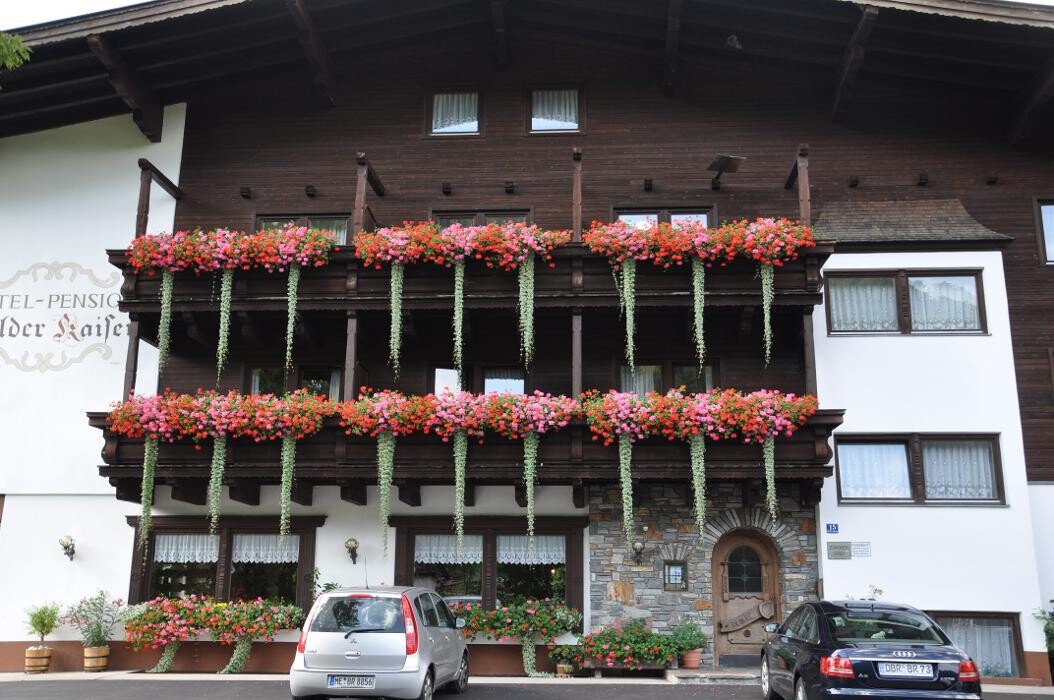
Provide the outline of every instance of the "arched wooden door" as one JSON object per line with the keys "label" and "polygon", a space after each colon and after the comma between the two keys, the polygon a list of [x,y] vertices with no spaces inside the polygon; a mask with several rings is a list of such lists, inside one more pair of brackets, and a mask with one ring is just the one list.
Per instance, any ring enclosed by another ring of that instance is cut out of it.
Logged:
{"label": "arched wooden door", "polygon": [[755,666],[765,639],[764,624],[778,620],[780,594],[778,553],[770,540],[762,534],[744,530],[733,530],[718,540],[713,552],[713,596],[715,627],[715,661],[722,666]]}

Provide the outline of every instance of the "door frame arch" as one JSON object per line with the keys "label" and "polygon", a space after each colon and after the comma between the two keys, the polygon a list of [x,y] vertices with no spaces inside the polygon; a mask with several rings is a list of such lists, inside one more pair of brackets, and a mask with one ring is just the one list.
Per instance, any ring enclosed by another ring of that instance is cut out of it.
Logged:
{"label": "door frame arch", "polygon": [[750,546],[758,552],[762,567],[762,596],[770,594],[775,607],[773,615],[770,620],[778,621],[782,619],[781,552],[775,541],[766,532],[753,528],[734,528],[721,535],[715,543],[711,553],[711,592],[714,614],[714,664],[719,665],[721,653],[720,632],[723,609],[730,596],[727,585],[727,558],[739,546]]}

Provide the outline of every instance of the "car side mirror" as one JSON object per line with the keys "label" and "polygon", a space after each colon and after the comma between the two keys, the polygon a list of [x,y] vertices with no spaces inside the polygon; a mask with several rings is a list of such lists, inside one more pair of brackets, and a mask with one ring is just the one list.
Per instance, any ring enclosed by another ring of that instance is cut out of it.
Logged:
{"label": "car side mirror", "polygon": [[466,619],[458,617],[455,621],[455,629],[463,629],[466,625]]}
{"label": "car side mirror", "polygon": [[768,633],[773,634],[777,632],[780,626],[776,623],[769,623],[764,626],[764,630]]}

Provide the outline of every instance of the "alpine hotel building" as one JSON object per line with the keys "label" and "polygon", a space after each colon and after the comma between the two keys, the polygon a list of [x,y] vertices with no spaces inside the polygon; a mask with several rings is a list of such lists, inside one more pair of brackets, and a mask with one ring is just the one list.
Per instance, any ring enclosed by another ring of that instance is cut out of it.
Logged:
{"label": "alpine hotel building", "polygon": [[[1039,611],[1054,597],[1054,173],[1051,158],[1054,9],[992,0],[795,0],[437,0],[156,0],[127,8],[14,30],[34,51],[26,66],[0,75],[0,367],[0,567],[0,672],[22,668],[24,608],[50,600],[70,602],[101,588],[133,601],[188,591],[221,597],[278,596],[307,606],[316,582],[422,584],[490,606],[515,593],[564,598],[594,628],[641,617],[657,632],[694,619],[712,635],[705,663],[721,667],[756,658],[768,620],[782,620],[804,600],[879,597],[926,609],[976,658],[984,676],[1050,685],[1051,675]],[[647,439],[634,449],[634,542],[623,536],[617,449],[594,441],[579,421],[540,441],[534,549],[525,547],[526,500],[520,445],[497,438],[469,446],[463,554],[452,545],[453,472],[449,446],[428,435],[399,438],[387,553],[381,547],[375,440],[347,435],[334,419],[298,447],[290,537],[278,538],[279,444],[234,441],[229,449],[219,533],[210,536],[204,503],[210,455],[187,444],[161,444],[146,566],[136,542],[144,444],[107,430],[107,408],[126,395],[207,389],[281,393],[300,387],[348,400],[363,386],[422,394],[453,386],[451,271],[438,265],[405,267],[402,370],[396,378],[388,359],[390,269],[362,266],[351,243],[356,231],[429,219],[445,224],[523,221],[574,233],[535,274],[535,359],[520,363],[516,276],[469,262],[466,276],[463,389],[579,395],[583,390],[770,389],[819,397],[819,410],[792,437],[776,440],[777,519],[766,508],[761,446],[726,440],[707,447],[707,526],[696,528],[686,445]],[[761,287],[756,267],[741,261],[707,271],[705,372],[696,372],[689,269],[637,266],[635,372],[626,367],[620,303],[608,262],[580,242],[591,221],[721,221],[786,216],[812,225],[817,245],[775,272],[772,361],[763,360]],[[159,278],[133,272],[124,251],[135,235],[198,228],[257,229],[291,222],[336,231],[344,246],[300,278],[293,370],[285,372],[286,276],[255,272],[234,276],[229,363],[216,383],[218,310],[213,276],[176,275],[168,363],[158,372]],[[516,673],[520,654],[506,645],[475,644],[475,673]],[[285,671],[294,635],[256,649],[249,670]],[[214,670],[224,655],[203,641],[176,668]],[[53,669],[76,668],[79,649],[69,630],[59,633]],[[144,667],[152,660],[114,645],[113,667]],[[56,542],[66,534],[76,543],[70,558]],[[359,541],[355,563],[344,545]]]}

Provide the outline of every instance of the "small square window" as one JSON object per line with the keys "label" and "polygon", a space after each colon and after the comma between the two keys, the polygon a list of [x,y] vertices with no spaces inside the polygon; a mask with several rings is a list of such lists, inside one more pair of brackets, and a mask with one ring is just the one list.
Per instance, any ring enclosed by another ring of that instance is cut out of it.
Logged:
{"label": "small square window", "polygon": [[466,135],[479,134],[479,97],[477,92],[458,92],[456,93],[436,93],[433,97],[431,133],[435,135]]}
{"label": "small square window", "polygon": [[308,227],[334,233],[335,237],[335,241],[337,245],[345,245],[347,241],[348,221],[347,217],[308,218]]}
{"label": "small square window", "polygon": [[658,392],[662,390],[662,367],[658,365],[637,365],[632,369],[625,365],[620,367],[620,390],[624,392],[633,393],[642,398],[649,392]]}
{"label": "small square window", "polygon": [[579,103],[579,94],[577,89],[558,89],[554,90],[533,90],[532,97],[531,132],[571,132],[580,130]]}
{"label": "small square window", "polygon": [[514,368],[485,368],[484,373],[484,392],[511,393],[525,393],[525,379],[522,369]]}
{"label": "small square window", "polygon": [[323,368],[321,369],[306,369],[302,371],[299,388],[307,389],[311,394],[324,395],[333,400],[339,400],[340,396],[341,370]]}
{"label": "small square window", "polygon": [[658,223],[659,218],[658,213],[646,212],[634,212],[632,213],[623,213],[618,215],[618,221],[625,223],[640,229],[647,229]]}
{"label": "small square window", "polygon": [[681,562],[669,561],[664,563],[664,586],[666,590],[687,590],[687,579],[686,562]]}
{"label": "small square window", "polygon": [[283,369],[279,367],[268,367],[266,368],[255,368],[251,370],[251,375],[250,392],[253,394],[272,394],[280,396],[286,393],[285,380],[285,375]]}

